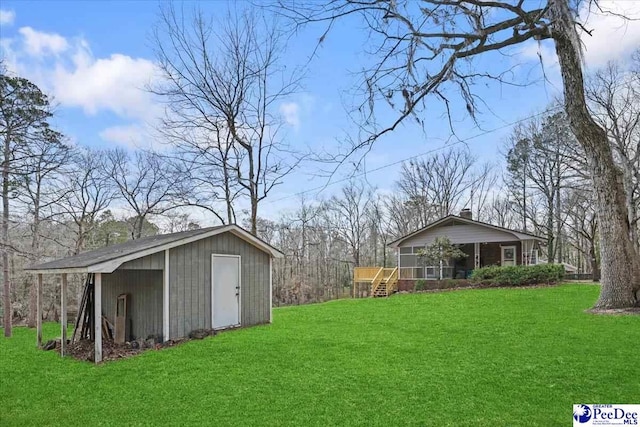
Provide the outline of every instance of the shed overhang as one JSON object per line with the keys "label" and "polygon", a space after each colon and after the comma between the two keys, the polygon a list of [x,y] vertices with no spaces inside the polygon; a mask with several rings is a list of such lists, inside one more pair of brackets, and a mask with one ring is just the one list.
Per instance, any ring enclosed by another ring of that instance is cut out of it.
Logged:
{"label": "shed overhang", "polygon": [[132,247],[136,241],[127,242],[120,245],[114,245],[112,254],[109,253],[108,247],[100,250],[100,254],[92,261],[91,254],[99,251],[92,251],[79,255],[28,267],[24,270],[36,274],[87,273],[111,273],[124,263],[130,261],[203,239],[224,233],[229,232],[250,244],[267,253],[274,258],[281,258],[285,255],[277,249],[235,224],[204,229],[202,233],[187,234],[183,237],[178,236],[175,240],[159,241],[157,245],[153,245],[135,250],[127,251],[122,248],[128,244]]}

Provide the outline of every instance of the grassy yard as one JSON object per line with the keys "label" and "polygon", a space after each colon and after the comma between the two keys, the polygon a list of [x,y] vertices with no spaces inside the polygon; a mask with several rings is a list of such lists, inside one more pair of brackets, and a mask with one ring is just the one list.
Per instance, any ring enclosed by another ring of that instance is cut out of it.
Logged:
{"label": "grassy yard", "polygon": [[[567,285],[553,288],[472,290],[395,296],[388,299],[341,300],[322,304],[275,309],[274,324],[221,334],[216,337],[97,366],[34,349],[35,331],[17,327],[13,339],[0,338],[0,425],[297,425],[408,425],[571,426],[572,403],[640,403],[640,316],[596,316],[583,313],[597,299],[597,285]],[[57,324],[46,324],[45,339],[57,336]]]}

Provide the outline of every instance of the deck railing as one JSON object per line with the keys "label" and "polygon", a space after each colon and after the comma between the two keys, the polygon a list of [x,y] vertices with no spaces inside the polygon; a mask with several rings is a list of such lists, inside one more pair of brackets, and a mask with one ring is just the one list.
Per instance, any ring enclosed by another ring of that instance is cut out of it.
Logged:
{"label": "deck railing", "polygon": [[[424,267],[399,267],[399,279],[410,280],[416,280],[420,279],[431,280],[438,280],[440,267],[438,266],[428,266]],[[451,266],[443,266],[442,271],[442,278],[454,278],[455,268]]]}
{"label": "deck railing", "polygon": [[384,275],[387,280],[387,292],[389,295],[394,292],[397,288],[397,283],[399,276],[399,270],[396,266],[396,268],[390,269],[384,269],[387,270],[391,270],[388,276]]}
{"label": "deck railing", "polygon": [[[354,267],[353,295],[356,296],[357,283],[369,283],[370,285],[371,295],[383,296],[376,293],[380,290],[382,295],[387,296],[394,292],[397,288],[397,283],[399,276],[399,270],[397,267],[393,268],[369,267]],[[385,287],[381,290],[382,284]]]}
{"label": "deck railing", "polygon": [[354,267],[354,282],[371,282],[375,277],[379,273],[380,269],[379,267]]}
{"label": "deck railing", "polygon": [[371,290],[372,294],[376,294],[375,293],[382,282],[385,276],[384,273],[385,268],[379,268],[377,273],[373,279],[371,283]]}

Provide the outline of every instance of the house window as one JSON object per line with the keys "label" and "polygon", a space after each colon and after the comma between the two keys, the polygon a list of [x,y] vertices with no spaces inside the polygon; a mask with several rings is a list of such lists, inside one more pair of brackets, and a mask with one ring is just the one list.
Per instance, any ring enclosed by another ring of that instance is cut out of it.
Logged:
{"label": "house window", "polygon": [[501,246],[501,266],[511,266],[516,265],[516,246]]}

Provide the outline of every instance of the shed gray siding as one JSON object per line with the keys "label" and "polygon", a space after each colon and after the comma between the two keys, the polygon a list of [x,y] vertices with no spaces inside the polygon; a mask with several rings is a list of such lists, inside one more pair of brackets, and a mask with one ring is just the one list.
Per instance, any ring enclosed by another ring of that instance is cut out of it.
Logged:
{"label": "shed gray siding", "polygon": [[170,339],[185,337],[192,330],[202,328],[211,328],[211,264],[212,254],[228,254],[241,256],[241,325],[246,326],[268,323],[270,319],[270,255],[228,232],[170,249],[169,254],[169,286]]}
{"label": "shed gray siding", "polygon": [[103,314],[115,325],[116,298],[121,294],[125,293],[129,294],[129,320],[131,327],[131,332],[134,338],[145,338],[149,335],[154,334],[162,335],[163,307],[162,301],[163,297],[163,272],[159,270],[116,270],[112,274],[102,274],[102,302]]}
{"label": "shed gray siding", "polygon": [[118,269],[121,270],[139,269],[146,270],[164,270],[164,252],[162,251],[157,253],[123,263]]}
{"label": "shed gray siding", "polygon": [[495,229],[475,224],[458,224],[454,225],[442,225],[426,230],[411,237],[402,242],[399,247],[416,246],[424,246],[432,244],[436,237],[440,237],[445,236],[449,238],[450,242],[454,244],[499,242],[510,241],[518,241],[519,238],[508,232]]}

